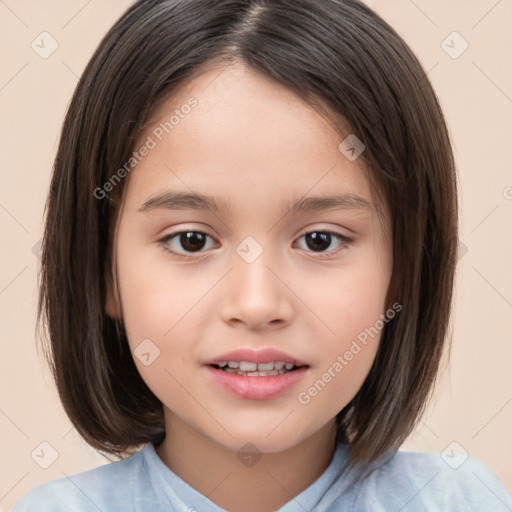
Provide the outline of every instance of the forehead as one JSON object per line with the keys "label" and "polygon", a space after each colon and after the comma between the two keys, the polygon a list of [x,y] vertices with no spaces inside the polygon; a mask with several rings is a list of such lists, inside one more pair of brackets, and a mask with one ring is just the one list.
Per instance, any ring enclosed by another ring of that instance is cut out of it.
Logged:
{"label": "forehead", "polygon": [[129,199],[145,200],[159,190],[170,187],[184,191],[223,197],[236,202],[238,195],[243,204],[272,199],[289,201],[308,194],[317,196],[329,193],[345,193],[359,196],[371,203],[369,184],[360,161],[350,161],[337,149],[343,139],[330,123],[311,106],[285,87],[242,64],[226,64],[207,69],[172,92],[153,114],[150,121],[139,138],[139,147],[151,137],[155,145],[130,175]]}

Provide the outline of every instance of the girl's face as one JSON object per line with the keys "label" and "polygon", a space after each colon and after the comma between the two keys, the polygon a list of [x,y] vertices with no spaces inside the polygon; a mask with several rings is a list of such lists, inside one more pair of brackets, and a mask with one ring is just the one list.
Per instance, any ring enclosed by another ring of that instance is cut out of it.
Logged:
{"label": "girl's face", "polygon": [[[383,232],[371,199],[369,186],[361,160],[353,157],[341,138],[317,112],[291,92],[240,64],[203,73],[183,87],[157,112],[139,142],[136,166],[130,173],[116,240],[116,262],[122,315],[137,368],[145,382],[164,405],[167,431],[178,424],[234,451],[251,442],[262,452],[274,452],[292,447],[332,423],[335,416],[353,398],[367,376],[377,351],[386,308],[385,298],[391,276],[392,258],[388,221]],[[240,369],[262,371],[264,375],[239,375],[211,365],[230,361],[251,363]],[[107,313],[116,316],[111,290],[107,298]],[[299,367],[281,375],[287,361]]]}

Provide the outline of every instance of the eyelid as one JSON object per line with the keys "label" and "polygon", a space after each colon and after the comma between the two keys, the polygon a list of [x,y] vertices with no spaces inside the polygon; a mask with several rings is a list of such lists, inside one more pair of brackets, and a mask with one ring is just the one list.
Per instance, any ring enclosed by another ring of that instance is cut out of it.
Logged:
{"label": "eyelid", "polygon": [[173,230],[161,236],[158,236],[157,241],[161,241],[165,240],[182,233],[192,232],[201,233],[207,235],[213,239],[217,242],[216,238],[209,229],[200,225],[190,226],[184,224]]}
{"label": "eyelid", "polygon": [[345,235],[335,229],[341,229],[338,227],[339,228],[317,227],[309,227],[302,230],[301,230],[297,236],[298,237],[314,232],[321,232],[333,234],[341,237],[347,240],[353,240],[347,235]]}

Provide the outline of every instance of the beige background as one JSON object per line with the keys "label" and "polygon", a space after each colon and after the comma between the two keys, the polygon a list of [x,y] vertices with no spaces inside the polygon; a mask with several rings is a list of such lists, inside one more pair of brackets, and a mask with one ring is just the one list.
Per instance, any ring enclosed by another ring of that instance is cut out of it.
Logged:
{"label": "beige background", "polygon": [[[511,0],[435,0],[375,0],[367,2],[403,36],[423,63],[441,100],[453,138],[459,170],[461,209],[461,252],[454,323],[454,344],[450,370],[440,379],[436,398],[416,432],[403,448],[416,451],[465,451],[489,465],[512,493],[512,337],[510,331],[512,316],[512,66]],[[0,73],[1,161],[0,217],[2,240],[0,279],[0,313],[2,320],[2,337],[0,418],[2,459],[0,482],[0,510],[9,510],[25,491],[45,481],[91,468],[107,462],[80,439],[63,412],[47,369],[35,349],[34,337],[38,243],[42,234],[42,213],[62,119],[77,80],[101,38],[130,2],[126,0],[88,0],[56,1],[0,0],[0,35],[3,66]],[[56,51],[44,60],[30,46],[44,30],[59,43]],[[467,41],[468,49],[458,56]],[[41,467],[57,459],[45,470]]]}

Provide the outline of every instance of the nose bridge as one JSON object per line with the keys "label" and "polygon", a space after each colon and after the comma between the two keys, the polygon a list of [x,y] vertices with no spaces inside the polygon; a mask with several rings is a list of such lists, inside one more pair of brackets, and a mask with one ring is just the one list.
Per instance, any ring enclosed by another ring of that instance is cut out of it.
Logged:
{"label": "nose bridge", "polygon": [[256,299],[259,296],[265,295],[269,299],[277,285],[275,277],[268,267],[272,267],[272,255],[275,251],[268,247],[268,236],[265,240],[265,246],[252,236],[247,236],[235,249],[236,255],[233,262],[234,267],[233,271],[234,275],[235,286],[241,290],[247,292]]}
{"label": "nose bridge", "polygon": [[232,259],[232,267],[233,267],[221,307],[223,319],[227,321],[237,321],[255,326],[278,320],[283,321],[288,320],[292,312],[287,289],[274,274],[274,267],[280,267],[279,263],[274,260],[274,255],[278,253],[272,249],[268,249],[254,237],[248,236],[236,247]]}

